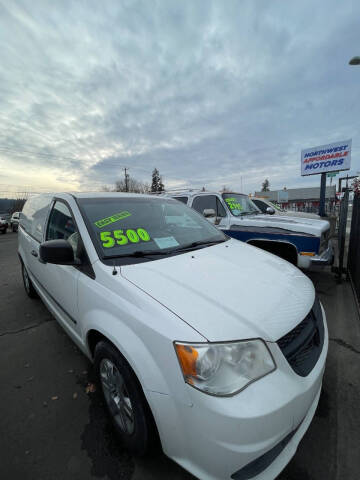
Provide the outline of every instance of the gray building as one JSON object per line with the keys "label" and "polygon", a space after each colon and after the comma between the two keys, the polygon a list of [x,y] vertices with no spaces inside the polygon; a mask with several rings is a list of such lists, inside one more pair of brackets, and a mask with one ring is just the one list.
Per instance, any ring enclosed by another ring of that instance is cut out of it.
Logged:
{"label": "gray building", "polygon": [[[320,187],[307,187],[303,188],[276,190],[264,192],[260,191],[254,193],[256,197],[262,197],[274,202],[283,204],[284,208],[298,211],[317,212],[319,207],[320,191]],[[327,211],[332,211],[336,202],[336,185],[331,186],[327,186],[325,195],[326,201],[326,207]]]}

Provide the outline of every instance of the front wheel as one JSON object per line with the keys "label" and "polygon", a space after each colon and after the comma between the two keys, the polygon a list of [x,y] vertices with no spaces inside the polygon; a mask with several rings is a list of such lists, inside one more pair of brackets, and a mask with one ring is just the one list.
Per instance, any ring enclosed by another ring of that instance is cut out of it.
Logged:
{"label": "front wheel", "polygon": [[1,232],[2,234],[6,234],[7,233],[7,229],[3,229]]}
{"label": "front wheel", "polygon": [[22,262],[22,274],[24,287],[27,294],[30,298],[36,298],[39,296],[38,295],[32,283],[28,273],[24,264]]}
{"label": "front wheel", "polygon": [[135,374],[129,365],[116,348],[107,341],[100,341],[96,346],[94,363],[97,376],[101,386],[106,405],[116,431],[123,445],[130,451],[139,455],[144,455],[148,451],[156,436],[154,424],[149,408],[140,384]]}

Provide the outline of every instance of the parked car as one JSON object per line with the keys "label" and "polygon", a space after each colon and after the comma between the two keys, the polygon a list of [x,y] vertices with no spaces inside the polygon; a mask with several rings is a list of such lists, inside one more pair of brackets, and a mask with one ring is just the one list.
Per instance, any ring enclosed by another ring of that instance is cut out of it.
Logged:
{"label": "parked car", "polygon": [[185,203],[200,213],[231,237],[261,248],[275,254],[301,268],[307,269],[314,265],[327,265],[333,263],[333,253],[330,241],[330,225],[328,221],[286,216],[277,216],[263,215],[258,208],[247,195],[235,193],[200,192],[188,191],[171,197]]}
{"label": "parked car", "polygon": [[7,232],[8,224],[8,220],[5,214],[0,214],[0,231],[2,234],[6,234]]}
{"label": "parked car", "polygon": [[307,218],[310,218],[319,220],[324,218],[316,214],[304,212],[287,210],[283,208],[277,204],[268,200],[264,198],[256,197],[251,197],[251,199],[260,210],[261,212],[265,214],[287,216]]}
{"label": "parked car", "polygon": [[80,349],[93,361],[109,414],[121,441],[131,452],[144,453],[158,435],[165,453],[198,478],[216,480],[245,478],[274,479],[293,456],[314,415],[319,399],[328,346],[328,336],[325,313],[316,295],[311,281],[293,265],[267,252],[228,237],[195,211],[168,197],[118,193],[76,194],[36,195],[26,201],[20,220],[18,250],[21,263],[25,290],[30,297],[39,296]]}
{"label": "parked car", "polygon": [[11,217],[10,224],[10,228],[11,228],[13,232],[16,232],[18,230],[18,226],[19,222],[20,212],[14,212]]}

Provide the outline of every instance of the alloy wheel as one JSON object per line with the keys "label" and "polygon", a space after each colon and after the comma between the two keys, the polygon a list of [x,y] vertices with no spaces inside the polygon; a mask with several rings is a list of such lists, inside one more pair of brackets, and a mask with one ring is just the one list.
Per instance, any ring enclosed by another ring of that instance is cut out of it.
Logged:
{"label": "alloy wheel", "polygon": [[109,358],[103,358],[100,363],[100,378],[105,399],[111,414],[115,422],[125,434],[131,435],[134,431],[135,422],[134,421],[134,412],[128,391],[126,387],[124,379],[117,367]]}

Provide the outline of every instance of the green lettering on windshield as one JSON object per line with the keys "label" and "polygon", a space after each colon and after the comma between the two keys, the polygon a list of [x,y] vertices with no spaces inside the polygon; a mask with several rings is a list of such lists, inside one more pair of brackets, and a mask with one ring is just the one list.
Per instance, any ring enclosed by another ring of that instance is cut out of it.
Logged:
{"label": "green lettering on windshield", "polygon": [[140,241],[147,242],[151,240],[149,233],[143,228],[138,228],[136,231],[132,229],[128,229],[124,234],[124,230],[115,230],[112,232],[100,232],[100,239],[104,248],[112,248],[117,245],[119,246],[128,244],[129,240],[132,243],[139,243]]}
{"label": "green lettering on windshield", "polygon": [[99,228],[103,228],[103,227],[116,222],[120,220],[128,217],[131,216],[131,213],[127,211],[123,211],[123,212],[118,213],[106,218],[94,222],[97,227]]}
{"label": "green lettering on windshield", "polygon": [[231,210],[243,210],[243,206],[238,202],[237,202],[235,198],[226,198],[225,200],[228,206]]}

